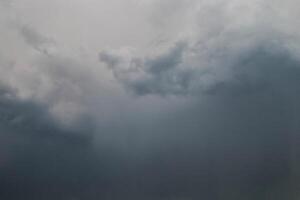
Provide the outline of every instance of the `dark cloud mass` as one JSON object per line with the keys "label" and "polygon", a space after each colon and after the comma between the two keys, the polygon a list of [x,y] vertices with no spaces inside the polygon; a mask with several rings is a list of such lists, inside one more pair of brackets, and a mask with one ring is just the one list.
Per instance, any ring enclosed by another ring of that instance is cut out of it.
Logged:
{"label": "dark cloud mass", "polygon": [[113,71],[116,78],[120,81],[125,84],[125,86],[132,90],[136,93],[141,95],[149,93],[161,93],[159,94],[168,93],[186,93],[185,91],[187,86],[188,72],[187,73],[182,69],[178,69],[178,65],[182,62],[182,58],[186,44],[184,42],[180,42],[176,44],[165,53],[156,57],[143,59],[139,58],[125,58],[126,60],[118,55],[108,52],[104,52],[100,53],[100,60],[108,64]]}
{"label": "dark cloud mass", "polygon": [[[228,88],[223,92],[228,93],[228,89],[235,90],[239,88],[241,92],[249,92],[246,87],[256,87],[252,90],[261,90],[263,82],[272,81],[276,82],[280,80],[264,80],[272,77],[273,71],[280,67],[285,71],[287,67],[284,62],[293,62],[298,63],[297,58],[284,45],[275,43],[271,38],[266,40],[252,41],[251,46],[246,49],[242,47],[231,47],[230,41],[220,45],[226,45],[217,48],[213,47],[203,50],[202,44],[188,47],[187,43],[178,43],[170,48],[167,52],[153,58],[137,58],[126,55],[126,59],[123,54],[104,52],[100,53],[100,61],[106,63],[112,70],[115,77],[121,83],[128,89],[139,95],[155,94],[160,95],[197,95],[222,92],[222,89]],[[285,39],[282,36],[274,39],[280,41]],[[242,38],[237,41],[243,42],[249,38]],[[263,74],[267,69],[270,75]],[[297,64],[293,67],[297,70]],[[219,48],[224,48],[221,52]],[[204,60],[198,60],[199,58]]]}
{"label": "dark cloud mass", "polygon": [[[280,199],[285,198],[294,199],[294,187],[297,183],[297,168],[299,161],[295,156],[298,151],[296,139],[298,134],[299,91],[299,77],[300,73],[299,60],[282,47],[265,44],[258,45],[235,58],[230,58],[230,65],[226,63],[226,57],[223,61],[224,67],[230,68],[230,75],[214,82],[204,88],[199,87],[194,90],[188,90],[193,81],[198,81],[208,73],[218,73],[218,71],[206,72],[202,74],[195,70],[191,72],[185,83],[185,87],[180,84],[181,92],[173,92],[172,87],[175,83],[171,81],[161,82],[161,73],[170,73],[164,70],[156,72],[149,70],[149,65],[144,65],[142,70],[153,76],[151,80],[143,80],[138,84],[146,84],[147,92],[140,92],[138,85],[124,82],[121,76],[137,72],[129,70],[124,72],[114,71],[116,78],[136,93],[140,95],[154,94],[161,95],[190,95],[209,101],[191,106],[191,110],[179,114],[171,120],[166,122],[170,127],[165,127],[166,137],[172,137],[173,144],[167,143],[172,147],[162,160],[169,162],[166,167],[175,171],[162,172],[167,176],[171,173],[167,179],[168,183],[162,184],[163,190],[166,194],[169,188],[174,193],[178,192],[177,196],[182,192],[183,196],[192,198],[225,199]],[[176,76],[182,76],[179,68],[175,66],[181,62],[165,62],[174,63],[172,68],[167,68]],[[158,173],[165,168],[161,162],[160,169],[153,170]],[[156,87],[167,89],[165,90],[155,90]],[[157,156],[162,156],[163,152],[159,152]],[[178,59],[166,55],[170,59]],[[159,58],[156,63],[162,63]],[[167,88],[164,84],[171,85]]]}
{"label": "dark cloud mass", "polygon": [[[9,7],[0,5],[0,29],[2,46],[0,50],[0,199],[7,200],[136,200],[268,200],[299,200],[300,169],[299,149],[300,93],[300,78],[299,33],[294,23],[299,5],[291,0],[286,2],[257,0],[243,3],[236,1],[207,1],[181,0],[160,2],[156,0],[137,1],[133,0],[106,2],[74,0],[74,8],[60,1],[43,1],[42,5],[31,0],[24,3],[13,1]],[[113,35],[124,27],[124,21],[138,29]],[[112,22],[99,30],[103,17],[108,17]],[[100,51],[97,61],[95,52],[104,48],[107,43],[113,47]],[[145,30],[149,35],[145,39],[137,33]],[[110,13],[129,13],[121,18]],[[88,27],[92,33],[79,32]],[[148,45],[158,38],[158,44]],[[14,26],[6,26],[14,21]]]}

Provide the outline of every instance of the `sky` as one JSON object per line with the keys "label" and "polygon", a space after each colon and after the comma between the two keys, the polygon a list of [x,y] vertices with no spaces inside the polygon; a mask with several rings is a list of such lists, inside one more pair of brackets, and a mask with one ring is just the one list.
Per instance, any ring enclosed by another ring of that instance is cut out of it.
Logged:
{"label": "sky", "polygon": [[7,200],[197,200],[294,200],[299,199],[300,170],[300,124],[300,29],[298,25],[300,2],[293,0],[160,0],[21,0],[0,0],[0,199]]}

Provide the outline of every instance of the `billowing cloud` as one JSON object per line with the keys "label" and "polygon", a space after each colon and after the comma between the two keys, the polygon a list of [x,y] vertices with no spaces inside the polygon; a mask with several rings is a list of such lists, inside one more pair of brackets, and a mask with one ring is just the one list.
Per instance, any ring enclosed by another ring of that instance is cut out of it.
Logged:
{"label": "billowing cloud", "polygon": [[[280,20],[287,20],[278,14],[272,12],[275,6],[258,2],[249,4],[235,1],[225,2],[221,1],[210,3],[202,2],[198,3],[199,9],[190,8],[194,12],[192,21],[187,17],[185,23],[193,24],[186,28],[190,33],[187,34],[185,28],[182,33],[187,35],[184,42],[176,41],[168,48],[157,52],[158,55],[152,56],[137,56],[128,49],[126,54],[125,50],[115,51],[104,51],[100,53],[100,60],[109,66],[117,80],[122,83],[125,87],[138,94],[157,94],[161,95],[172,94],[196,94],[209,92],[215,89],[221,85],[229,85],[234,82],[242,84],[249,84],[240,82],[245,80],[236,80],[235,74],[239,74],[245,68],[253,68],[248,65],[256,65],[254,58],[258,52],[263,52],[270,57],[283,54],[287,54],[295,60],[299,59],[299,52],[294,48],[299,42],[299,32],[286,32],[286,28],[280,23],[276,21],[268,21],[270,17]],[[246,11],[241,13],[233,8],[242,8]],[[269,63],[262,63],[261,68],[268,67]],[[207,10],[215,11],[209,14]],[[257,80],[247,80],[255,83]]]}
{"label": "billowing cloud", "polygon": [[140,94],[155,93],[185,93],[186,87],[185,85],[188,78],[184,75],[184,69],[180,69],[177,67],[181,64],[184,51],[186,44],[182,42],[183,43],[178,43],[171,48],[165,53],[152,58],[144,58],[146,59],[131,57],[131,55],[123,55],[115,54],[112,52],[102,52],[100,55],[100,60],[107,63],[114,73],[115,77],[128,87],[129,89],[133,89],[136,93]]}

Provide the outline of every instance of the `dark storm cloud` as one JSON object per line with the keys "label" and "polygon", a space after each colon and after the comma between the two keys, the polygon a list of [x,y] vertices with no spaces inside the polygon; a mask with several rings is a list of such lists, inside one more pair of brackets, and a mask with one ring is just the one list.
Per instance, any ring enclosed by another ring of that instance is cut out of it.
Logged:
{"label": "dark storm cloud", "polygon": [[[170,95],[191,97],[199,102],[189,106],[190,109],[175,114],[164,121],[165,125],[157,126],[154,130],[165,136],[159,137],[165,149],[157,152],[156,156],[161,156],[161,163],[155,159],[152,167],[156,175],[163,174],[165,178],[152,178],[155,187],[150,180],[147,188],[153,189],[151,194],[160,194],[169,198],[182,196],[186,198],[197,199],[201,198],[216,199],[294,199],[298,197],[294,187],[300,181],[295,177],[298,173],[299,160],[297,156],[299,151],[298,144],[295,140],[298,136],[300,115],[299,114],[300,86],[300,62],[297,53],[287,47],[288,40],[282,35],[274,33],[267,39],[250,40],[252,44],[245,48],[240,47],[236,48],[229,42],[221,43],[216,48],[208,46],[208,50],[201,46],[180,48],[176,45],[161,56],[150,58],[136,58],[131,55],[105,52],[100,54],[100,60],[106,63],[111,69],[116,79],[126,88],[138,95],[157,95],[166,98]],[[249,39],[237,37],[237,40],[226,38],[234,43],[244,42]],[[143,174],[152,174],[145,168]],[[187,61],[186,58],[195,59],[196,62]],[[189,56],[196,53],[196,57]]]}
{"label": "dark storm cloud", "polygon": [[54,117],[50,114],[47,106],[34,101],[26,100],[19,99],[14,90],[6,86],[1,88],[0,93],[1,126],[2,134],[7,136],[12,135],[18,135],[21,137],[35,139],[39,140],[48,139],[60,140],[72,143],[72,142],[76,142],[84,144],[90,140],[92,136],[93,132],[92,127],[87,125],[80,128],[75,126],[73,127],[64,127],[60,125]]}
{"label": "dark storm cloud", "polygon": [[[160,50],[151,56],[138,56],[129,51],[102,51],[98,57],[112,70],[114,78],[127,90],[137,94],[132,96],[120,92],[115,96],[103,90],[95,75],[108,72],[93,68],[76,56],[66,55],[61,52],[49,53],[48,49],[52,41],[31,27],[18,28],[18,35],[27,45],[24,52],[13,54],[10,58],[21,57],[33,49],[39,52],[31,57],[7,63],[1,60],[0,115],[0,199],[9,200],[79,200],[118,199],[196,200],[200,199],[217,200],[253,199],[258,200],[295,200],[299,198],[299,160],[300,80],[300,63],[297,51],[297,37],[289,38],[280,31],[272,29],[268,24],[247,26],[251,18],[236,17],[236,1],[229,1],[229,5],[212,2],[214,8],[206,12],[201,29],[208,29],[208,33],[192,29],[192,38],[170,44],[166,50]],[[179,5],[171,5],[173,1],[168,1],[164,7],[180,9],[187,1],[178,0]],[[182,16],[175,14],[165,18],[163,25],[168,26],[168,21],[180,22],[175,18]],[[165,13],[160,9],[157,21]],[[115,88],[105,82],[108,91]],[[247,10],[249,4],[237,8]],[[195,8],[187,7],[193,13]],[[234,17],[227,12],[234,12]],[[16,44],[13,49],[18,51]]]}
{"label": "dark storm cloud", "polygon": [[[44,189],[56,188],[58,191],[61,186],[56,185],[60,183],[52,180],[60,178],[61,181],[69,181],[71,175],[66,170],[72,166],[75,171],[79,170],[78,162],[71,156],[90,155],[84,152],[88,150],[92,134],[91,130],[85,130],[91,133],[83,133],[76,130],[65,129],[57,124],[48,113],[47,108],[34,102],[20,100],[15,93],[15,91],[3,85],[0,92],[0,113],[1,160],[0,173],[1,179],[0,183],[1,187],[0,192],[1,199],[33,199],[35,195],[39,196],[39,192],[33,195],[33,188],[37,190]],[[63,166],[67,168],[57,170],[58,168]],[[75,162],[73,166],[70,163]]]}
{"label": "dark storm cloud", "polygon": [[104,62],[112,69],[115,76],[120,82],[124,84],[126,88],[133,91],[137,94],[142,95],[152,93],[158,93],[162,94],[175,93],[181,94],[182,93],[186,93],[185,89],[186,90],[189,73],[182,69],[178,68],[182,61],[183,54],[185,50],[187,44],[184,42],[178,42],[171,48],[166,52],[161,55],[151,58],[147,58],[143,59],[139,58],[125,58],[125,60],[121,57],[112,53],[108,52],[103,52],[99,54],[100,61]]}
{"label": "dark storm cloud", "polygon": [[[280,69],[287,70],[286,62],[290,61],[295,63],[293,69],[298,70],[298,56],[284,44],[290,42],[284,35],[274,33],[274,35],[270,35],[268,39],[261,39],[253,40],[246,37],[242,38],[237,37],[236,41],[230,36],[215,39],[220,42],[219,46],[210,46],[209,42],[191,45],[184,43],[177,43],[165,52],[155,57],[138,58],[129,54],[125,54],[105,51],[100,54],[100,61],[104,62],[112,71],[116,79],[127,89],[141,96],[151,94],[162,96],[171,95],[185,95],[198,96],[210,94],[221,93],[225,95],[231,93],[241,93],[256,92],[264,89],[268,86],[276,88],[275,84],[282,81],[274,78],[273,71]],[[239,43],[249,42],[253,44],[246,47],[235,45]],[[289,71],[288,73],[294,73]]]}

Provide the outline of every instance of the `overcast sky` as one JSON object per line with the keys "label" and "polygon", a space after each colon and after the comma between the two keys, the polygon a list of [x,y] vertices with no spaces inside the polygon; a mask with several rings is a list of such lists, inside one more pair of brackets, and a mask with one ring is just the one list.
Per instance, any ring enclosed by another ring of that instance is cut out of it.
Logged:
{"label": "overcast sky", "polygon": [[300,33],[299,18],[300,1],[294,0],[112,0],[0,0],[0,199],[7,200],[164,200],[294,200],[299,199],[300,170]]}

